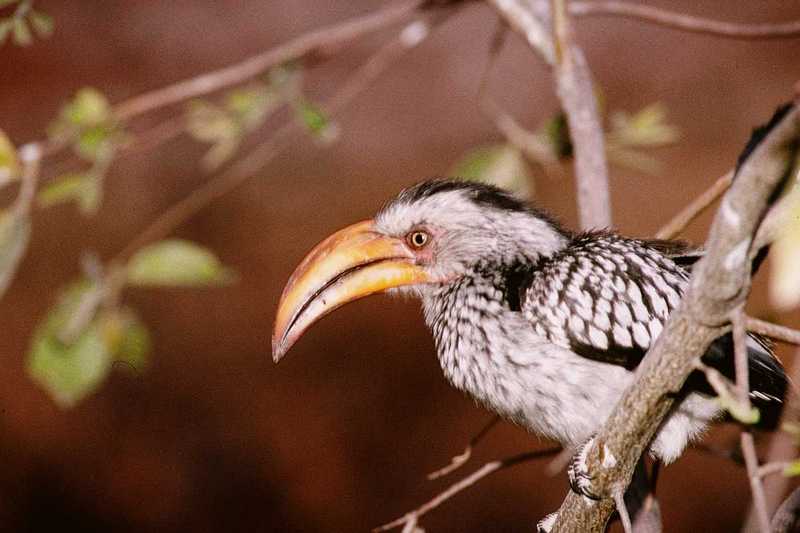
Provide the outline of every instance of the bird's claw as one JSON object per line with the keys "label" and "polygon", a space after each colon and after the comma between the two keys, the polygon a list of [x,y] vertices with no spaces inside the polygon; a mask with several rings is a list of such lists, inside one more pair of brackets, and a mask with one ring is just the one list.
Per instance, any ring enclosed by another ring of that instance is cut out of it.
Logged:
{"label": "bird's claw", "polygon": [[595,493],[592,486],[593,477],[589,471],[587,460],[588,453],[591,449],[595,439],[592,437],[581,446],[573,457],[568,467],[568,476],[570,486],[574,492],[578,494],[593,500],[601,500],[600,496]]}
{"label": "bird's claw", "polygon": [[558,512],[554,512],[547,515],[537,523],[537,533],[550,533],[558,517]]}

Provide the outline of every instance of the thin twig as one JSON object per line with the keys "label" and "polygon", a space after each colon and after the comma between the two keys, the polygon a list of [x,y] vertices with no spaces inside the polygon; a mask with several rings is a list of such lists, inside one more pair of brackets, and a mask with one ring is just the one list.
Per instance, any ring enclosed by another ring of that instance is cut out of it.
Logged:
{"label": "thin twig", "polygon": [[575,16],[617,16],[635,19],[674,29],[726,38],[749,40],[776,39],[796,37],[800,36],[800,21],[793,21],[782,23],[743,24],[720,21],[674,12],[651,6],[613,0],[597,0],[587,1],[577,0],[570,3],[570,13]]}
{"label": "thin twig", "polygon": [[[753,504],[753,509],[756,514],[758,524],[762,533],[769,533],[770,524],[766,501],[753,436],[750,431],[743,429],[740,436],[741,446],[751,488]],[[742,307],[737,307],[731,314],[732,332],[734,345],[734,349],[737,392],[739,401],[748,411],[750,407],[749,390],[749,366],[746,342],[747,338],[747,330],[745,322],[745,315]]]}
{"label": "thin twig", "polygon": [[[145,244],[166,236],[188,219],[211,203],[235,189],[254,174],[285,149],[293,145],[295,136],[306,129],[303,125],[293,121],[278,129],[269,140],[260,145],[232,166],[224,173],[198,188],[169,208],[136,237],[119,253],[111,260],[112,265],[122,263],[135,251]],[[339,91],[322,107],[329,117],[333,117],[346,106],[379,75],[398,59],[406,51],[418,45],[428,35],[427,26],[424,33],[419,28],[420,20],[411,23],[394,38],[376,52],[353,74]],[[416,27],[415,32],[418,38],[410,39],[406,30],[410,27]],[[440,12],[435,18],[435,24],[439,24],[444,20],[445,12]]]}
{"label": "thin twig", "polygon": [[501,20],[490,44],[487,60],[480,80],[478,92],[478,105],[483,114],[492,120],[496,128],[501,132],[508,142],[514,146],[530,160],[539,165],[548,173],[553,165],[557,162],[557,158],[552,148],[535,134],[529,131],[519,124],[514,117],[502,109],[492,97],[488,89],[488,85],[492,68],[504,43],[508,28],[506,24]]}
{"label": "thin twig", "polygon": [[762,335],[771,339],[795,345],[800,347],[800,331],[749,316],[745,319],[746,326],[749,331]]}
{"label": "thin twig", "polygon": [[434,480],[447,475],[451,473],[466,463],[471,457],[473,448],[495,427],[497,423],[501,420],[499,416],[494,416],[492,420],[483,427],[476,435],[472,437],[462,453],[453,457],[449,464],[437,470],[432,472],[427,475],[427,480]]}
{"label": "thin twig", "polygon": [[672,239],[676,237],[696,218],[716,201],[729,188],[733,178],[734,172],[730,171],[716,180],[713,184],[676,215],[656,233],[656,238],[661,239]]}
{"label": "thin twig", "polygon": [[556,61],[549,21],[540,14],[534,12],[531,3],[526,3],[515,0],[488,0],[488,3],[494,7],[512,29],[524,37],[528,43],[545,61],[549,65],[553,65]]}
{"label": "thin twig", "polygon": [[18,151],[21,162],[23,167],[21,175],[21,186],[12,208],[13,212],[18,216],[25,216],[30,213],[36,193],[39,178],[41,162],[43,155],[42,146],[38,143],[29,143],[20,147]]}
{"label": "thin twig", "polygon": [[613,496],[616,508],[625,533],[632,533],[632,525],[630,515],[627,509],[624,498],[625,490],[615,490]]}
{"label": "thin twig", "polygon": [[793,463],[790,461],[778,461],[774,462],[766,463],[758,467],[757,471],[757,475],[762,478],[778,473],[782,473]]}
{"label": "thin twig", "polygon": [[426,4],[426,0],[411,0],[390,6],[365,16],[314,31],[279,46],[257,54],[239,63],[155,90],[127,100],[115,107],[115,116],[120,120],[125,120],[140,114],[242,83],[264,72],[270,68],[302,57],[324,48],[340,46],[363,35],[402,21]]}
{"label": "thin twig", "polygon": [[573,145],[575,174],[580,225],[582,229],[598,229],[610,227],[612,222],[607,163],[604,135],[599,116],[592,78],[585,56],[573,38],[570,18],[567,11],[567,0],[551,0],[556,61],[554,68],[557,93],[568,122],[570,136]]}
{"label": "thin twig", "polygon": [[489,475],[499,470],[514,466],[529,461],[553,455],[561,451],[560,446],[514,456],[506,459],[493,461],[485,464],[475,472],[451,485],[432,499],[402,517],[373,529],[373,532],[385,531],[411,523],[415,525],[420,517],[426,514],[454,496]]}
{"label": "thin twig", "polygon": [[[795,437],[784,431],[773,433],[764,456],[765,463],[777,463],[793,459],[798,455],[797,444]],[[784,497],[791,482],[787,476],[771,476],[764,479],[764,490],[768,511],[772,514]],[[800,408],[800,397],[796,394],[788,394],[788,401],[783,410],[783,422],[796,422],[798,412]],[[795,360],[788,370],[789,374],[788,381],[795,384],[800,382],[800,364]],[[752,531],[754,527],[747,527],[755,522],[755,516],[750,512],[749,521],[745,523],[745,531]],[[794,353],[796,357],[800,357],[800,349],[796,349]],[[773,517],[773,529],[776,518],[777,513]]]}
{"label": "thin twig", "polygon": [[770,524],[765,495],[759,471],[758,461],[755,450],[755,445],[752,433],[748,431],[742,431],[741,436],[741,444],[747,470],[753,498],[753,507],[759,528],[762,533],[769,533],[770,529]]}

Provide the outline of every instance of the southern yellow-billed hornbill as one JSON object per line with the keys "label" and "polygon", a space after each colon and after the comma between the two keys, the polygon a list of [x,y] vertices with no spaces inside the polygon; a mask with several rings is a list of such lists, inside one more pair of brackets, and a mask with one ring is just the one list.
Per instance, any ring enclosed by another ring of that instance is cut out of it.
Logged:
{"label": "southern yellow-billed hornbill", "polygon": [[[604,422],[672,310],[676,308],[689,279],[689,270],[699,254],[678,243],[629,239],[607,231],[572,235],[546,214],[491,186],[452,180],[434,180],[411,187],[389,202],[374,218],[339,231],[317,246],[293,273],[281,299],[273,337],[273,356],[277,362],[313,322],[341,305],[367,295],[390,290],[420,297],[426,322],[433,333],[440,363],[448,379],[492,410],[534,432],[573,447],[587,441]],[[688,379],[679,402],[651,443],[650,454],[670,463],[722,411],[704,377],[699,374]],[[774,424],[779,416],[787,378],[767,343],[752,335],[748,339],[752,402],[760,408],[762,424]],[[715,341],[703,361],[733,377],[733,350],[730,334]],[[569,472],[573,488],[585,494],[591,490],[581,465],[574,462]]]}

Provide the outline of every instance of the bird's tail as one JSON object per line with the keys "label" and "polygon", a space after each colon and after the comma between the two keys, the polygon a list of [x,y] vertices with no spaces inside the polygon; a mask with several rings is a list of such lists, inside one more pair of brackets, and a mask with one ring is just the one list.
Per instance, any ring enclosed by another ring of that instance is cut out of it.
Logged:
{"label": "bird's tail", "polygon": [[[751,403],[760,411],[760,417],[756,427],[768,430],[776,429],[780,419],[788,386],[788,380],[782,364],[774,355],[772,343],[763,337],[750,333],[747,340],[750,395]],[[734,344],[732,334],[729,333],[714,341],[702,359],[704,363],[720,372],[731,380],[735,380]],[[687,383],[691,389],[709,394],[715,393],[702,374],[696,373]]]}

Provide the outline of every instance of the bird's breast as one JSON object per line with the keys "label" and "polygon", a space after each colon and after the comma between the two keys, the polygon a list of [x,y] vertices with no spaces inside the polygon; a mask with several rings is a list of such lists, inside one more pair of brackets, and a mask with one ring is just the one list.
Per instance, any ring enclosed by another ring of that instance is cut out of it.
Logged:
{"label": "bird's breast", "polygon": [[597,426],[598,417],[608,410],[627,382],[630,373],[622,368],[587,360],[537,334],[535,330],[520,313],[506,309],[498,299],[491,300],[492,290],[484,289],[465,295],[453,290],[437,299],[423,300],[426,321],[433,334],[440,363],[446,378],[457,388],[464,391],[491,410],[535,432],[565,443],[573,444],[587,438]]}

